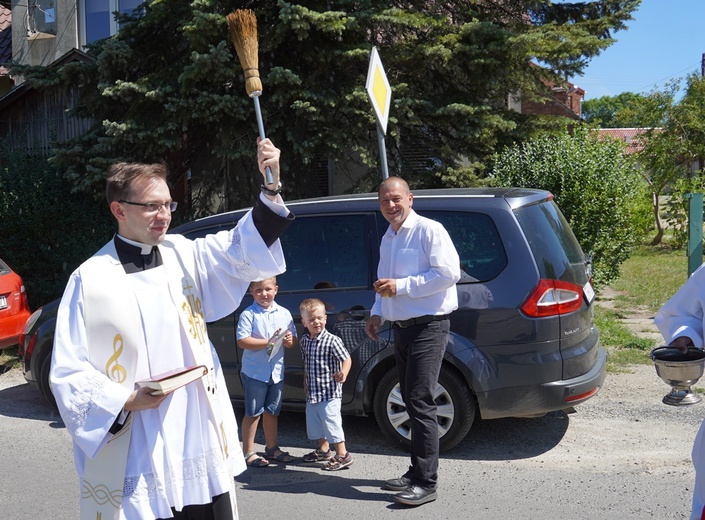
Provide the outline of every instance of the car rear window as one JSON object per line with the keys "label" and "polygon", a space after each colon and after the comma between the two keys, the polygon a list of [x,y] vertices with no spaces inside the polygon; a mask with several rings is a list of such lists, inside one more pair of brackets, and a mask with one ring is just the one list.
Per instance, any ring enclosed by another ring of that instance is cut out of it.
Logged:
{"label": "car rear window", "polygon": [[485,282],[494,278],[507,266],[507,258],[505,249],[496,226],[492,218],[482,213],[462,212],[425,211],[420,213],[443,224],[453,241],[460,258],[462,274],[459,283]]}
{"label": "car rear window", "polygon": [[584,265],[585,256],[578,242],[564,217],[554,202],[544,202],[544,203],[527,206],[517,209],[515,215],[529,243],[542,278],[567,280],[577,282],[582,280],[576,279],[577,273],[570,269],[571,265],[579,264]]}

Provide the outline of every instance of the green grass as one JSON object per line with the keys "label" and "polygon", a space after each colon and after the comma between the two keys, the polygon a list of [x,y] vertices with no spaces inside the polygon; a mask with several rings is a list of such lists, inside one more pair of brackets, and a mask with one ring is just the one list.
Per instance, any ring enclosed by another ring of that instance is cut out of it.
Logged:
{"label": "green grass", "polygon": [[671,249],[666,246],[642,246],[620,267],[620,278],[610,284],[613,289],[620,293],[616,302],[619,307],[626,308],[631,305],[642,305],[655,312],[669,299],[686,280],[688,273],[687,258],[684,251]]}
{"label": "green grass", "polygon": [[613,311],[596,305],[595,310],[595,323],[599,330],[601,342],[608,352],[607,370],[611,372],[619,372],[624,371],[624,366],[631,364],[645,364],[652,363],[649,354],[654,345],[652,341],[637,336],[620,322],[620,315]]}
{"label": "green grass", "polygon": [[613,281],[609,286],[619,294],[615,297],[613,310],[599,306],[595,306],[595,322],[601,334],[601,342],[608,352],[607,370],[613,372],[623,371],[628,364],[652,364],[649,353],[654,346],[652,341],[639,337],[621,323],[620,318],[629,315],[632,308],[643,307],[654,313],[677,291],[687,278],[687,257],[683,251],[670,249],[666,246],[642,246],[620,267],[620,279]]}

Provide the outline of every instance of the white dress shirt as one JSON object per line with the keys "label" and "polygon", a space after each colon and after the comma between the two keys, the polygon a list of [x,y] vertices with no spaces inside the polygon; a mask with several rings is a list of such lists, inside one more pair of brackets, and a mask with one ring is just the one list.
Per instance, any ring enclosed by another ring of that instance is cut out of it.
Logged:
{"label": "white dress shirt", "polygon": [[439,222],[420,216],[411,209],[409,214],[396,234],[390,226],[382,239],[380,247],[380,260],[378,268],[378,279],[396,279],[396,296],[384,298],[377,294],[370,314],[392,321],[405,320],[425,315],[441,315],[448,314],[458,308],[458,300],[455,285],[460,278],[460,263],[458,254],[452,241],[445,228]]}

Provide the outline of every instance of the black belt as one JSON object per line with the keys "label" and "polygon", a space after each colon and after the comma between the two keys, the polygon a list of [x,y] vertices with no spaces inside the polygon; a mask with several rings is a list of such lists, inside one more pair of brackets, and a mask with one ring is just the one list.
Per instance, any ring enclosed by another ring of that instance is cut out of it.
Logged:
{"label": "black belt", "polygon": [[424,315],[419,317],[403,320],[393,321],[392,324],[401,328],[408,328],[408,327],[426,324],[435,321],[440,321],[448,319],[449,316],[447,315]]}

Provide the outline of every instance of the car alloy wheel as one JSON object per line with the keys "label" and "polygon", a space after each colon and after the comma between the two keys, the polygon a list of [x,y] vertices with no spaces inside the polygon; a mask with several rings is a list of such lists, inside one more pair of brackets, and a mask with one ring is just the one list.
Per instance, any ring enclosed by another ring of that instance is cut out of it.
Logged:
{"label": "car alloy wheel", "polygon": [[[475,398],[459,376],[450,370],[443,368],[441,372],[435,398],[438,408],[437,415],[441,450],[447,450],[454,446],[464,438],[473,423],[475,414]],[[391,439],[408,446],[411,442],[411,423],[406,406],[401,396],[397,372],[395,368],[385,374],[379,384],[375,396],[375,416],[381,430]]]}

